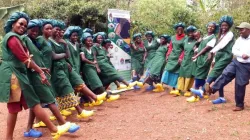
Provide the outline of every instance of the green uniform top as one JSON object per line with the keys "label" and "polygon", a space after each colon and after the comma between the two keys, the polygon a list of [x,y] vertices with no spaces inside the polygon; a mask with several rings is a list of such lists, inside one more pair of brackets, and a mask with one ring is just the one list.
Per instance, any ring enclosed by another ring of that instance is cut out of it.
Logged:
{"label": "green uniform top", "polygon": [[173,73],[179,73],[179,71],[180,65],[178,63],[179,57],[182,51],[183,51],[184,45],[184,41],[186,38],[187,37],[183,37],[181,40],[177,40],[176,37],[177,36],[172,36],[171,39],[172,45],[173,49],[172,47],[172,52],[170,54],[168,58],[168,62],[165,69],[170,72]]}
{"label": "green uniform top", "polygon": [[47,41],[43,36],[39,36],[36,40],[37,40],[37,42],[40,46],[41,47],[40,50],[43,55],[43,61],[46,68],[51,69],[52,65],[52,49],[51,42]]}
{"label": "green uniform top", "polygon": [[70,52],[71,55],[69,59],[70,63],[74,66],[71,66],[77,71],[75,72],[80,73],[80,50],[79,45],[78,43],[74,45],[75,44],[73,44],[69,41],[67,41],[67,42]]}
{"label": "green uniform top", "polygon": [[17,37],[22,43],[22,41],[21,37],[17,34],[13,32],[9,32],[4,36],[3,40],[2,49],[2,57],[3,61],[0,66],[0,92],[0,102],[8,102],[9,100],[11,77],[12,73],[14,73],[18,79],[20,85],[22,90],[22,94],[23,94],[25,99],[28,106],[28,107],[32,107],[40,103],[39,97],[36,94],[32,86],[31,85],[29,80],[27,76],[27,70],[26,65],[17,59],[8,47],[7,42],[10,37],[14,36]]}
{"label": "green uniform top", "polygon": [[154,58],[156,50],[158,49],[159,45],[159,44],[156,39],[153,39],[151,42],[151,44],[149,44],[148,40],[144,41],[144,45],[147,52],[147,56],[145,62],[144,67],[147,68],[149,64],[150,60],[152,60]]}
{"label": "green uniform top", "polygon": [[144,56],[145,51],[146,51],[144,46],[142,47],[138,47],[138,49],[137,50],[133,49],[133,46],[131,49],[131,58],[132,70],[135,70],[137,74],[143,74],[144,66],[143,62]]}
{"label": "green uniform top", "polygon": [[192,60],[193,54],[194,56],[194,51],[193,49],[195,45],[196,41],[196,40],[188,38],[186,38],[184,42],[184,57],[181,64],[179,74],[180,77],[189,78],[193,77],[192,76],[193,65],[194,65]]}
{"label": "green uniform top", "polygon": [[[200,79],[206,79],[209,71],[210,69],[211,61],[207,61],[207,59],[209,51],[207,51],[207,52],[199,56],[196,61],[195,66],[196,67],[194,73],[195,78]],[[207,43],[214,38],[215,38],[215,35],[213,34],[209,36],[204,38],[203,39],[198,48],[198,53],[207,46]]]}

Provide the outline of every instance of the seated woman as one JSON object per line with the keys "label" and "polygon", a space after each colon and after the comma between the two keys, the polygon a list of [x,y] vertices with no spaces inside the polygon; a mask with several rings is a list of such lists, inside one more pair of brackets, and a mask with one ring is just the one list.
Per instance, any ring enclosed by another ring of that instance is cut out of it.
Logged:
{"label": "seated woman", "polygon": [[[143,84],[148,83],[150,86],[146,89],[149,91],[154,90],[152,91],[159,92],[164,91],[164,90],[161,83],[160,85],[160,82],[162,69],[164,66],[166,62],[166,53],[168,50],[168,46],[171,40],[171,38],[169,35],[165,34],[160,36],[160,47],[156,50],[155,55],[151,61],[149,62],[149,66],[147,67],[151,67],[147,70],[149,70],[149,74],[145,79],[143,83],[138,82],[137,84],[140,86],[145,85]],[[153,84],[154,82],[156,85],[156,90]]]}
{"label": "seated woman", "polygon": [[[103,86],[102,82],[97,74],[101,72],[100,68],[98,66],[97,61],[94,60],[94,57],[92,49],[93,44],[92,35],[88,33],[83,33],[81,40],[81,41],[84,45],[81,49],[81,50],[80,54],[82,63],[81,70],[83,77],[84,81],[85,81],[87,86],[97,95],[104,93],[106,93],[105,89]],[[116,100],[121,96],[119,95],[110,95],[110,93],[108,93],[106,99],[107,97],[107,101],[112,101]],[[90,103],[92,102],[87,99],[82,98],[82,102],[86,102],[85,106],[86,105],[92,104]]]}

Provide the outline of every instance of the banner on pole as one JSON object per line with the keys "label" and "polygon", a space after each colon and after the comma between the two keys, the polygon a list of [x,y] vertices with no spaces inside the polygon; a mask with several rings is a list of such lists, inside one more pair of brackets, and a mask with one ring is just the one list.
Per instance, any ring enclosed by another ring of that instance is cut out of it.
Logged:
{"label": "banner on pole", "polygon": [[113,47],[109,49],[109,53],[110,53],[112,57],[110,60],[111,62],[118,71],[126,71],[131,70],[131,63],[130,48],[128,44],[130,43],[130,36],[129,32],[130,28],[130,13],[129,11],[113,9],[108,9],[108,37],[112,42]]}

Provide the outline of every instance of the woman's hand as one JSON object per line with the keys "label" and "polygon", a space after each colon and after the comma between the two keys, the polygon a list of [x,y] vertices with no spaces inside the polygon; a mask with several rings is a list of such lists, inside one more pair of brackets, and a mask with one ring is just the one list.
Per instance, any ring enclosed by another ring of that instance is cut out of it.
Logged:
{"label": "woman's hand", "polygon": [[207,59],[208,62],[211,62],[213,58],[213,53],[209,53]]}
{"label": "woman's hand", "polygon": [[97,70],[97,73],[101,73],[101,71],[98,67],[96,70]]}
{"label": "woman's hand", "polygon": [[43,84],[50,85],[50,84],[44,72],[40,73],[39,73],[41,80],[42,85]]}
{"label": "woman's hand", "polygon": [[69,72],[73,71],[72,70],[72,66],[68,63],[67,62]]}

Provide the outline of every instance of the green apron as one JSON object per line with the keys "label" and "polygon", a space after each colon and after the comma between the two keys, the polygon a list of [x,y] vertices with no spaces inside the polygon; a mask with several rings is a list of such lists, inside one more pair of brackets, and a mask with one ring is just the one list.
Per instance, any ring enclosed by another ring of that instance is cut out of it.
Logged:
{"label": "green apron", "polygon": [[44,64],[46,68],[51,69],[52,65],[52,49],[51,42],[47,41],[43,36],[39,36],[36,40],[37,40],[37,43],[41,46],[40,50],[43,55],[42,59],[43,59]]}
{"label": "green apron", "polygon": [[134,50],[131,46],[131,60],[132,70],[135,70],[137,74],[138,74],[142,75],[144,71],[144,66],[143,62],[145,50],[145,48],[138,47],[138,50]]}
{"label": "green apron", "polygon": [[12,73],[14,73],[18,79],[20,85],[22,90],[22,94],[23,94],[27,104],[29,108],[31,108],[36,105],[40,103],[39,97],[38,97],[33,88],[27,76],[27,70],[26,65],[18,60],[8,48],[7,42],[10,37],[14,36],[18,38],[21,42],[21,37],[17,34],[13,32],[9,32],[4,36],[2,44],[2,58],[3,60],[0,66],[0,92],[0,102],[8,102],[9,100],[11,78]]}
{"label": "green apron", "polygon": [[[65,58],[58,60],[53,60],[52,73],[51,71],[52,76],[51,80],[54,88],[56,92],[56,96],[58,97],[62,97],[71,93],[74,92],[73,86],[74,87],[75,87],[84,83],[79,74],[73,69],[72,70],[70,73],[68,69],[68,64]],[[64,48],[63,44],[59,44],[52,39],[50,39],[51,45],[52,45],[52,49],[55,53],[59,54],[61,53],[65,53],[65,46]]]}
{"label": "green apron", "polygon": [[168,58],[168,60],[165,70],[169,71],[167,72],[175,73],[179,73],[179,71],[180,65],[178,64],[179,56],[180,56],[182,51],[183,51],[184,44],[184,40],[187,38],[185,37],[180,40],[177,40],[175,36],[172,36],[171,40],[172,44],[172,51]]}
{"label": "green apron", "polygon": [[[82,63],[81,70],[83,77],[83,78],[86,83],[86,85],[88,85],[92,91],[98,88],[103,87],[102,81],[100,79],[96,70],[96,67],[94,65],[83,62]],[[86,59],[88,59],[90,61],[94,61],[94,59],[93,52],[89,53],[86,48],[85,46],[81,48],[80,51],[84,53]]]}
{"label": "green apron", "polygon": [[76,49],[74,48],[72,43],[68,41],[67,42],[70,52],[71,55],[69,59],[70,63],[74,66],[72,66],[78,74],[79,72],[80,74],[80,51],[79,44],[76,44]]}
{"label": "green apron", "polygon": [[147,52],[147,55],[144,66],[145,69],[148,68],[149,62],[154,58],[156,50],[158,49],[159,45],[159,44],[156,39],[153,39],[152,42],[153,43],[149,46],[147,39],[144,43],[145,48]]}
{"label": "green apron", "polygon": [[99,76],[104,86],[109,85],[111,83],[116,81],[120,79],[121,76],[117,73],[117,70],[113,67],[114,66],[110,64],[111,62],[110,63],[108,56],[107,58],[107,53],[108,53],[105,49],[98,46],[94,46],[92,49],[92,52],[96,54],[98,64],[101,71],[101,74],[100,72]]}
{"label": "green apron", "polygon": [[194,40],[190,40],[188,37],[186,40],[185,38],[184,45],[184,57],[180,67],[179,76],[180,77],[188,78],[192,78],[193,76],[192,77],[192,72],[194,65],[194,61],[193,63],[192,58],[194,54],[193,48],[194,48],[196,41]]}
{"label": "green apron", "polygon": [[225,47],[217,52],[215,56],[215,64],[212,70],[209,74],[208,77],[215,77],[215,78],[219,77],[222,73],[223,71],[226,67],[232,60],[233,59],[232,48],[234,44],[234,37]]}
{"label": "green apron", "polygon": [[[41,103],[54,103],[55,101],[55,95],[52,86],[49,86],[45,84],[42,84],[41,81],[40,75],[36,72],[34,72],[30,69],[28,69],[27,72],[28,72],[27,74],[31,84],[33,86],[36,93],[39,96]],[[33,54],[32,60],[40,67],[44,68],[45,66],[43,62],[43,56],[41,52],[38,49],[33,43],[29,37],[25,35],[24,37],[23,35],[23,41],[26,46],[31,54]],[[46,74],[48,80],[50,81],[50,79],[49,75]]]}
{"label": "green apron", "polygon": [[[199,56],[196,61],[195,66],[195,70],[194,75],[196,79],[206,79],[209,71],[210,69],[211,61],[208,62],[207,59],[209,52],[208,50],[207,52]],[[207,46],[207,43],[214,38],[215,38],[215,35],[214,34],[209,37],[208,37],[201,42],[198,48],[198,53]]]}
{"label": "green apron", "polygon": [[149,68],[150,74],[152,76],[160,76],[161,74],[162,67],[163,67],[166,61],[166,54],[168,50],[168,49],[167,45],[162,45],[164,46],[160,46],[157,50],[153,59],[151,60],[149,65],[151,65],[147,68]]}

